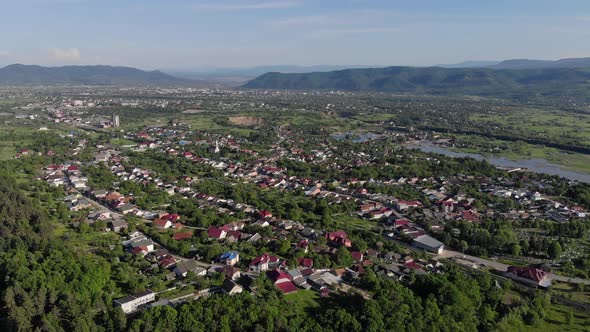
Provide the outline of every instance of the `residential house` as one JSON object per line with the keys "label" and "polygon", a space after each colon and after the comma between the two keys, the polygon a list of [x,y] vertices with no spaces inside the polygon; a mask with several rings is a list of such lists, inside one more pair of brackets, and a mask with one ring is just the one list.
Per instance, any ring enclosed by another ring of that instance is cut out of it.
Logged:
{"label": "residential house", "polygon": [[238,293],[242,293],[243,289],[243,288],[234,281],[230,279],[225,279],[225,280],[222,285],[222,287],[223,291],[229,295],[238,294]]}
{"label": "residential house", "polygon": [[395,206],[397,210],[402,211],[406,210],[409,208],[414,207],[414,208],[418,207],[422,207],[422,203],[421,203],[417,201],[411,201],[399,200],[395,202]]}
{"label": "residential house", "polygon": [[128,225],[126,221],[121,219],[116,219],[109,222],[109,229],[113,231],[118,233],[124,230],[128,229]]}
{"label": "residential house", "polygon": [[147,290],[147,291],[133,295],[128,296],[120,299],[114,300],[114,305],[121,307],[124,313],[128,314],[136,311],[142,306],[155,301],[155,294],[152,290]]}
{"label": "residential house", "polygon": [[177,241],[188,239],[192,238],[193,234],[192,232],[178,232],[173,235],[173,239]]}
{"label": "residential house", "polygon": [[184,261],[178,262],[174,271],[178,277],[186,277],[189,272],[193,272],[196,276],[205,276],[207,271],[203,268],[199,266],[197,262],[193,259],[189,259]]}
{"label": "residential house", "polygon": [[312,268],[313,266],[313,259],[309,258],[298,258],[297,261],[300,266],[307,268]]}
{"label": "residential house", "polygon": [[363,253],[362,253],[358,251],[352,251],[351,254],[352,258],[357,262],[362,262],[364,257]]}
{"label": "residential house", "polygon": [[298,289],[291,281],[291,276],[287,273],[274,269],[276,270],[267,271],[267,276],[279,290],[286,294],[292,293],[297,291]]}
{"label": "residential house", "polygon": [[270,255],[266,253],[257,257],[250,263],[249,268],[252,271],[260,273],[260,272],[267,271],[271,269],[275,268],[279,265],[280,261],[278,257]]}
{"label": "residential house", "polygon": [[506,276],[509,278],[525,284],[536,286],[536,287],[547,288],[551,285],[551,280],[547,278],[548,273],[540,269],[533,267],[528,267],[522,268],[513,266],[509,266],[506,272]]}
{"label": "residential house", "polygon": [[353,246],[351,241],[348,237],[346,232],[341,230],[338,231],[325,233],[325,236],[328,241],[329,242],[334,245],[349,247]]}
{"label": "residential house", "polygon": [[166,219],[157,219],[153,221],[153,224],[155,228],[161,230],[169,228],[173,225],[171,221]]}
{"label": "residential house", "polygon": [[231,266],[228,265],[223,268],[223,272],[227,279],[234,280],[234,281],[239,279],[241,276],[241,272],[239,268],[232,266]]}
{"label": "residential house", "polygon": [[230,251],[225,253],[224,253],[220,256],[220,260],[223,264],[224,263],[229,266],[233,266],[239,262],[239,253],[235,251]]}
{"label": "residential house", "polygon": [[219,239],[223,239],[226,237],[227,233],[227,231],[221,228],[217,228],[217,227],[212,226],[208,228],[208,237],[210,238]]}

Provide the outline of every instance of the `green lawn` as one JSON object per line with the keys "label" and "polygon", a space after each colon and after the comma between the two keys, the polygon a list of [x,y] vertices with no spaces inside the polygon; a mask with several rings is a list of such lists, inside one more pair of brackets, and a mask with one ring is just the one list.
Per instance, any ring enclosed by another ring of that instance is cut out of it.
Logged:
{"label": "green lawn", "polygon": [[297,292],[285,295],[285,301],[290,304],[298,311],[303,311],[313,309],[319,307],[317,300],[319,299],[319,294],[312,290],[298,290]]}
{"label": "green lawn", "polygon": [[337,228],[345,230],[365,230],[363,231],[372,230],[375,226],[376,222],[357,218],[352,216],[344,215],[339,215],[337,216],[333,216],[333,220],[332,224]]}
{"label": "green lawn", "polygon": [[578,302],[583,303],[590,304],[590,286],[586,286],[585,291],[578,291],[575,285],[567,283],[553,282],[551,288],[554,293],[565,298]]}
{"label": "green lawn", "polygon": [[524,267],[530,265],[530,263],[518,260],[519,259],[503,257],[498,259],[498,262],[514,266]]}
{"label": "green lawn", "polygon": [[545,331],[549,332],[560,331],[587,331],[590,326],[590,316],[580,311],[573,311],[574,315],[574,318],[571,325],[566,324],[566,315],[570,308],[562,305],[553,304],[546,313],[546,316],[539,326],[533,326],[525,325],[521,331],[529,331],[534,332]]}

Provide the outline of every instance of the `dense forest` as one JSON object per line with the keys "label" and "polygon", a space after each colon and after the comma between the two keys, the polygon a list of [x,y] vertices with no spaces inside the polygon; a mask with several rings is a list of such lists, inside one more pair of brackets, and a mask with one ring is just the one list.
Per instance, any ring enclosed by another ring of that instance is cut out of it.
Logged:
{"label": "dense forest", "polygon": [[2,304],[0,324],[5,331],[28,331],[40,329],[47,331],[74,330],[111,330],[124,329],[126,319],[122,312],[113,309],[110,294],[113,285],[110,281],[111,267],[106,259],[77,250],[74,245],[53,236],[53,230],[59,216],[59,208],[49,214],[47,207],[55,203],[52,198],[55,193],[34,190],[27,195],[10,175],[0,174],[0,259],[1,298]]}
{"label": "dense forest", "polygon": [[586,99],[587,80],[590,76],[588,69],[580,68],[552,68],[511,70],[513,69],[455,68],[429,67],[425,68],[396,66],[383,68],[350,69],[327,72],[299,73],[286,74],[273,72],[262,75],[244,84],[245,88],[269,89],[322,90],[376,91],[397,93],[422,94],[459,95],[464,94],[503,97],[512,97],[522,95],[566,95]]}

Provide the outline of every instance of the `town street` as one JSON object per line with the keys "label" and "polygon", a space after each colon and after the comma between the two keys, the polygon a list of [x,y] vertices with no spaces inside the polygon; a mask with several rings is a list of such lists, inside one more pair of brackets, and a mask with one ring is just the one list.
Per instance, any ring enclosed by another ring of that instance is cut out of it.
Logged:
{"label": "town street", "polygon": [[[436,259],[445,259],[443,258],[451,259],[467,261],[483,267],[484,266],[492,268],[501,271],[506,271],[510,265],[499,262],[474,256],[466,255],[462,253],[457,251],[449,250],[445,249],[443,253],[434,257]],[[551,273],[548,274],[548,279],[563,282],[567,282],[569,283],[590,285],[590,280],[573,277],[564,276]]]}

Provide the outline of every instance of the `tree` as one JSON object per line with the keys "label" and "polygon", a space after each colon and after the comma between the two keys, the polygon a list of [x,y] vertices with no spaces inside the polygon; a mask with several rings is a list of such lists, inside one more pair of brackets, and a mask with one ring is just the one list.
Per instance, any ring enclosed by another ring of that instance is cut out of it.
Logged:
{"label": "tree", "polygon": [[214,243],[207,248],[206,257],[208,261],[211,261],[220,256],[224,251],[223,247],[219,244],[218,243]]}
{"label": "tree", "polygon": [[465,251],[466,250],[467,250],[469,246],[467,242],[465,240],[461,240],[458,245],[458,250],[464,253]]}
{"label": "tree", "polygon": [[562,248],[559,242],[557,241],[552,241],[549,246],[548,251],[549,257],[553,259],[559,258],[562,252]]}
{"label": "tree", "polygon": [[514,256],[520,256],[521,252],[521,246],[519,244],[515,243],[514,242],[511,246],[511,254]]}
{"label": "tree", "polygon": [[566,324],[571,326],[573,323],[574,319],[574,315],[572,310],[570,309],[566,311],[566,315],[565,318]]}
{"label": "tree", "polygon": [[346,247],[342,246],[338,249],[337,258],[337,264],[342,267],[348,267],[352,265],[353,261],[350,251],[346,248]]}

